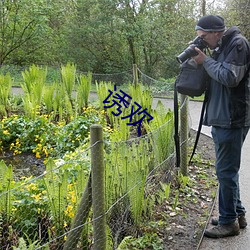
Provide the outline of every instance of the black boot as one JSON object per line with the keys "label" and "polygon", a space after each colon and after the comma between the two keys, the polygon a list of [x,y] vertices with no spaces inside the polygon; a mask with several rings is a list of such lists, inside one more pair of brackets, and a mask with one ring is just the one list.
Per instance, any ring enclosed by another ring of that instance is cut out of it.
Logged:
{"label": "black boot", "polygon": [[218,224],[218,225],[206,230],[205,231],[204,235],[211,238],[221,238],[231,236],[239,235],[239,226],[238,222],[235,222],[231,224],[222,225],[224,224]]}
{"label": "black boot", "polygon": [[223,238],[225,237],[239,235],[240,231],[240,228],[238,222],[235,222],[231,224],[227,224],[225,225],[219,224],[216,226],[206,230],[205,231],[204,235],[210,238]]}
{"label": "black boot", "polygon": [[[240,215],[238,217],[238,221],[240,229],[244,229],[247,225],[247,221],[246,220],[245,214]],[[216,226],[217,224],[218,226],[218,219],[216,218],[212,218],[211,220],[211,224]]]}

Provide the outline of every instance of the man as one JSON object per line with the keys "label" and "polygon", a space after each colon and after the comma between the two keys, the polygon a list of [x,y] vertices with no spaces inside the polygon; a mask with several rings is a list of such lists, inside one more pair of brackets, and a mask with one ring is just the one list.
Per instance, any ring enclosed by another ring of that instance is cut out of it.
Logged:
{"label": "man", "polygon": [[204,39],[208,46],[213,52],[211,57],[207,56],[197,48],[198,55],[192,58],[199,64],[203,64],[204,67],[211,79],[208,89],[208,99],[204,121],[204,125],[212,126],[212,135],[215,146],[216,158],[216,172],[219,183],[219,218],[212,220],[213,227],[205,231],[206,237],[218,238],[235,235],[239,235],[239,228],[245,228],[247,224],[245,216],[246,211],[242,204],[240,199],[239,182],[239,174],[242,146],[249,129],[250,123],[250,79],[249,75],[250,53],[250,47],[248,42],[237,27],[233,27],[227,30],[225,29],[224,20],[221,16],[208,15],[201,18],[198,22],[195,28],[197,35]]}

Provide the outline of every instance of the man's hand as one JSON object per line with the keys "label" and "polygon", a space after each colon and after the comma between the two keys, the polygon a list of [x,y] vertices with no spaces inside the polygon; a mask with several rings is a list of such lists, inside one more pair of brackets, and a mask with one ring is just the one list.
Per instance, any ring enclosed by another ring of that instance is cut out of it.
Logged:
{"label": "man's hand", "polygon": [[198,48],[196,46],[195,49],[198,54],[197,56],[192,57],[196,62],[198,64],[203,64],[203,63],[207,56]]}

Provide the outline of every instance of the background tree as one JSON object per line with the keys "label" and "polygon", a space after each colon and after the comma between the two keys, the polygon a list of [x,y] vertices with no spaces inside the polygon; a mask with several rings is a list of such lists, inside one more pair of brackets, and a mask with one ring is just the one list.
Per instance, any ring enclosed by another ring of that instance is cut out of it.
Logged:
{"label": "background tree", "polygon": [[225,20],[227,27],[233,26],[234,25],[239,27],[244,35],[249,39],[250,39],[250,2],[246,0],[225,0],[222,6],[224,7],[222,11],[223,14],[222,14],[225,19]]}
{"label": "background tree", "polygon": [[[223,1],[224,5],[218,5],[218,1],[212,0],[96,0],[18,0],[12,1],[8,0],[0,2],[0,30],[1,34],[0,63],[23,65],[37,64],[60,65],[70,62],[76,64],[78,69],[85,72],[90,71],[94,73],[111,73],[127,71],[132,68],[132,64],[137,64],[142,71],[153,78],[167,78],[175,76],[179,70],[179,65],[175,57],[188,46],[188,42],[194,39],[196,35],[194,29],[195,24],[201,15],[213,13],[219,14],[224,13],[226,22],[236,21],[241,23],[248,18],[247,10],[240,16],[240,9],[235,7],[243,6],[244,0],[231,1],[231,0]],[[236,1],[234,10],[227,7]],[[222,12],[227,9],[227,13]]]}
{"label": "background tree", "polygon": [[[0,62],[1,66],[6,60],[7,62],[21,65],[23,61],[28,62],[30,61],[26,61],[33,52],[42,47],[44,43],[41,38],[46,30],[44,23],[46,19],[46,9],[40,1],[36,0],[32,1],[24,0],[18,0],[12,1],[0,1],[0,34],[1,32],[0,41],[1,45],[0,52]],[[25,52],[21,50],[25,48]]]}

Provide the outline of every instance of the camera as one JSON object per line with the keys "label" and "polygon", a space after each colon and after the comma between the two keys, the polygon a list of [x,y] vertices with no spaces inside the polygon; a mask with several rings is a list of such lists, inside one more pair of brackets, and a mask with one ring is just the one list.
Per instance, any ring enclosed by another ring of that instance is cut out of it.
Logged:
{"label": "camera", "polygon": [[198,49],[202,50],[206,48],[207,48],[207,44],[201,37],[197,36],[183,52],[176,57],[179,63],[182,63],[189,58],[199,54],[195,51],[195,47],[200,48]]}

